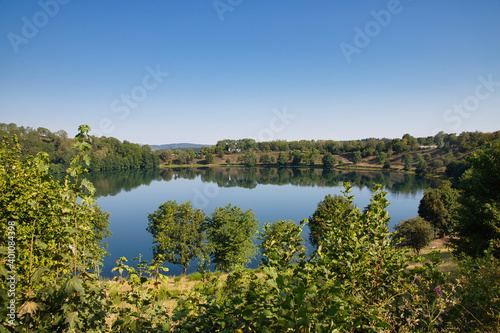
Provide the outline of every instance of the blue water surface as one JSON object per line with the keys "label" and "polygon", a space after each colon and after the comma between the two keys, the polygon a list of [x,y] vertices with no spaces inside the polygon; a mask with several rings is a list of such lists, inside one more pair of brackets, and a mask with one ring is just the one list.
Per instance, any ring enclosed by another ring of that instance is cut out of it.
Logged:
{"label": "blue water surface", "polygon": [[[339,172],[334,175],[326,174],[320,170],[293,171],[259,170],[240,169],[234,168],[229,170],[221,169],[216,170],[202,169],[159,171],[146,173],[141,171],[110,174],[102,174],[91,179],[97,187],[98,203],[103,209],[111,214],[109,227],[113,235],[107,239],[109,256],[104,261],[103,277],[111,277],[115,275],[111,270],[118,258],[123,256],[130,260],[142,253],[143,260],[152,260],[152,237],[146,230],[148,213],[153,213],[159,205],[169,200],[175,200],[180,203],[189,201],[196,207],[203,209],[208,216],[217,207],[224,206],[230,203],[244,210],[252,209],[262,228],[263,223],[281,220],[292,220],[298,223],[312,215],[318,204],[328,194],[341,194],[343,181],[348,180],[353,186],[352,193],[355,197],[355,203],[361,208],[367,206],[373,193],[371,189],[372,183],[382,183],[384,190],[388,192],[386,196],[390,203],[388,211],[391,218],[390,229],[400,220],[417,216],[419,202],[423,195],[425,188],[434,187],[435,183],[431,180],[421,179],[411,175],[395,174],[369,173],[357,171]],[[169,269],[168,275],[179,275],[183,272],[181,266],[166,264]],[[187,273],[197,271],[196,262],[193,262]],[[259,264],[257,258],[248,267],[255,267]],[[307,226],[304,231],[304,238],[309,239]]]}

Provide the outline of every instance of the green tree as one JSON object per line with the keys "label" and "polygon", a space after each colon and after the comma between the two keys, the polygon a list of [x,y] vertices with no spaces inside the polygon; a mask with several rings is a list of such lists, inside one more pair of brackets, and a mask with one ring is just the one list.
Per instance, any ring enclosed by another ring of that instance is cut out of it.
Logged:
{"label": "green tree", "polygon": [[336,158],[331,153],[327,153],[323,156],[322,161],[322,163],[324,168],[333,168],[334,166],[337,162]]}
{"label": "green tree", "polygon": [[271,159],[269,155],[270,154],[264,153],[260,156],[260,163],[266,164],[267,165],[271,163]]}
{"label": "green tree", "polygon": [[[408,293],[412,283],[405,284],[405,278],[409,276],[408,281],[415,281],[415,275],[406,273],[408,261],[405,249],[395,248],[388,227],[389,215],[385,209],[388,204],[378,186],[368,209],[363,212],[352,208],[353,197],[348,195],[351,188],[347,187],[344,219],[331,221],[329,232],[324,235],[324,245],[309,256],[293,241],[283,248],[276,243],[264,249],[263,269],[258,273],[251,271],[237,271],[230,273],[222,290],[214,283],[191,295],[174,310],[173,320],[178,320],[175,330],[180,332],[225,331],[231,332],[241,330],[256,332],[333,332],[389,332],[394,330],[410,332],[423,331],[407,326],[425,321],[425,313],[407,306],[413,295]],[[284,239],[295,239],[298,232],[284,227]],[[298,260],[293,263],[288,261],[292,253],[298,253]],[[422,288],[426,295],[432,296],[432,288]]]}
{"label": "green tree", "polygon": [[292,165],[299,165],[303,159],[303,155],[300,151],[296,150],[296,151],[291,152],[292,156]]}
{"label": "green tree", "polygon": [[405,134],[402,139],[403,142],[406,146],[408,151],[409,150],[415,150],[419,148],[419,145],[417,139],[413,137],[409,134]]}
{"label": "green tree", "polygon": [[8,270],[15,271],[16,285],[15,299],[17,304],[16,322],[23,324],[5,327],[7,311],[0,311],[0,331],[101,331],[105,328],[106,304],[103,286],[96,286],[97,267],[102,265],[102,258],[106,252],[101,246],[102,240],[110,233],[107,229],[109,215],[103,212],[95,205],[94,188],[90,182],[84,178],[90,159],[89,127],[82,124],[74,141],[74,148],[77,153],[73,159],[63,182],[56,181],[49,175],[48,158],[47,153],[40,153],[35,157],[21,158],[20,148],[16,137],[4,139],[0,145],[0,205],[0,233],[5,236],[0,238],[0,249],[7,259],[7,248],[15,253],[13,263],[6,260],[0,260],[0,299],[6,305],[8,301],[6,290]]}
{"label": "green tree", "polygon": [[194,209],[189,202],[179,204],[175,201],[170,201],[161,204],[153,214],[148,214],[148,224],[147,231],[151,233],[153,237],[153,253],[155,258],[160,255],[164,255],[165,261],[182,266],[185,274],[187,273],[187,268],[192,260],[199,257],[202,253],[205,241],[204,224],[205,214],[198,208]]}
{"label": "green tree", "polygon": [[231,159],[228,157],[226,160],[226,164],[231,164]]}
{"label": "green tree", "polygon": [[418,175],[424,176],[425,175],[428,173],[429,169],[427,162],[425,160],[421,160],[417,165],[415,169],[415,173]]}
{"label": "green tree", "polygon": [[222,148],[218,147],[215,150],[216,153],[219,158],[223,158],[225,156],[224,151]]}
{"label": "green tree", "polygon": [[461,194],[458,200],[461,205],[458,211],[457,218],[457,222],[454,232],[455,237],[450,240],[454,248],[455,253],[464,253],[475,257],[484,255],[484,251],[489,247],[491,242],[493,253],[496,257],[500,259],[500,142],[497,141],[484,149],[476,150],[468,159],[472,167],[464,173],[459,184]]}
{"label": "green tree", "polygon": [[413,158],[412,157],[409,153],[405,153],[402,158],[402,162],[403,162],[405,166],[404,165],[404,170],[407,171],[411,171],[412,169]]}
{"label": "green tree", "polygon": [[214,160],[214,158],[212,154],[213,153],[206,153],[205,155],[205,159],[208,164],[212,164]]}
{"label": "green tree", "polygon": [[396,232],[395,237],[397,239],[401,239],[401,244],[411,248],[419,255],[420,250],[431,242],[433,238],[433,229],[429,222],[418,216],[418,217],[413,218],[400,221],[395,227]]}
{"label": "green tree", "polygon": [[424,161],[426,161],[423,156],[422,154],[418,153],[414,156],[413,162],[417,165],[423,162]]}
{"label": "green tree", "polygon": [[177,150],[176,155],[177,155],[177,159],[176,164],[184,165],[189,163],[190,161],[190,157],[188,153],[186,152]]}
{"label": "green tree", "polygon": [[320,154],[318,150],[313,148],[314,149],[312,149],[306,153],[306,159],[305,157],[307,164],[308,164],[312,166],[315,165],[316,161],[316,160]]}
{"label": "green tree", "polygon": [[288,161],[288,159],[284,153],[280,152],[277,159],[277,164],[281,166],[286,165]]}
{"label": "green tree", "polygon": [[430,162],[429,164],[431,172],[435,173],[439,171],[439,169],[443,167],[444,165],[444,163],[442,159],[435,159],[431,161]]}
{"label": "green tree", "polygon": [[359,163],[360,162],[362,158],[361,153],[360,151],[355,151],[353,155],[353,164],[355,164],[355,165]]}
{"label": "green tree", "polygon": [[239,157],[238,160],[242,161],[245,165],[250,166],[255,166],[255,165],[257,162],[257,157],[254,151],[252,149],[251,151],[247,151],[244,155]]}
{"label": "green tree", "polygon": [[196,156],[196,154],[194,150],[195,149],[189,148],[188,148],[186,152],[188,156],[188,160],[186,160],[190,163],[194,163],[193,162]]}
{"label": "green tree", "polygon": [[161,161],[165,163],[168,162],[171,156],[171,153],[169,149],[164,149],[159,152],[158,155]]}
{"label": "green tree", "polygon": [[339,223],[338,220],[344,220],[347,212],[354,207],[348,204],[345,197],[338,195],[331,196],[333,195],[327,194],[323,201],[319,202],[315,211],[308,221],[308,225],[310,229],[310,241],[311,245],[316,246],[322,244],[322,236],[331,231],[330,226],[332,222]]}
{"label": "green tree", "polygon": [[393,139],[392,142],[392,148],[396,154],[398,154],[408,149],[408,148],[404,143],[404,142],[399,139]]}
{"label": "green tree", "polygon": [[68,134],[67,132],[63,130],[58,130],[60,131],[55,132],[55,136],[56,135],[64,139],[67,139],[68,138]]}
{"label": "green tree", "polygon": [[387,154],[384,152],[380,152],[377,157],[377,162],[380,164],[384,164],[384,163],[387,158]]}
{"label": "green tree", "polygon": [[469,163],[465,161],[455,162],[457,161],[453,161],[448,164],[447,163],[445,174],[449,177],[453,177],[455,183],[459,183],[458,182],[460,178],[465,172],[467,170],[471,167],[470,163]]}
{"label": "green tree", "polygon": [[458,190],[452,188],[450,182],[445,182],[436,189],[429,189],[424,192],[424,195],[420,201],[418,209],[418,214],[432,225],[432,226],[438,230],[441,237],[445,234],[448,234],[453,228],[455,224],[455,220],[458,207],[458,198],[459,194]]}
{"label": "green tree", "polygon": [[236,268],[244,267],[257,253],[257,247],[253,242],[252,238],[255,237],[258,227],[258,220],[254,218],[254,214],[250,209],[244,212],[239,207],[229,204],[224,207],[217,207],[210,217],[206,219],[206,229],[211,259],[216,268],[227,272]]}

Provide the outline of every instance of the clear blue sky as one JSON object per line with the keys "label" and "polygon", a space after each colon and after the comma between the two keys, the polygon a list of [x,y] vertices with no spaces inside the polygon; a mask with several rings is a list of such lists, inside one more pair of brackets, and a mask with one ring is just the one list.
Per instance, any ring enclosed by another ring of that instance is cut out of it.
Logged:
{"label": "clear blue sky", "polygon": [[184,0],[145,1],[61,0],[22,1],[0,0],[0,122],[57,130],[63,129],[73,136],[79,124],[89,124],[96,133],[134,142],[153,144],[188,142],[212,144],[223,138],[287,139],[358,139],[370,137],[400,137],[407,132],[415,136],[433,135],[439,130],[451,133],[500,130],[500,0],[411,0],[391,1],[222,0],[218,1]]}

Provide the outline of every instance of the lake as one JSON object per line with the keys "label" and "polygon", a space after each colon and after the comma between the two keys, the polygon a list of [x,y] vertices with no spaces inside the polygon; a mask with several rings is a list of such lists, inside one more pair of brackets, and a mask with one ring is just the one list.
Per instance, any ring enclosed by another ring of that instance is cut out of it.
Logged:
{"label": "lake", "polygon": [[[189,201],[208,215],[212,213],[216,207],[224,206],[228,203],[238,206],[243,210],[252,209],[261,226],[265,223],[280,220],[292,220],[298,222],[313,215],[318,203],[328,194],[340,194],[343,189],[342,184],[347,181],[353,185],[352,193],[358,207],[363,208],[367,205],[373,193],[371,189],[374,184],[381,184],[388,193],[386,197],[390,203],[388,210],[391,217],[391,229],[400,220],[417,216],[417,209],[425,189],[437,187],[437,180],[402,173],[326,170],[315,168],[247,168],[239,167],[221,168],[192,168],[164,169],[141,171],[123,171],[90,175],[89,179],[95,184],[98,204],[111,215],[109,228],[113,234],[107,241],[110,257],[104,259],[103,276],[110,277],[115,274],[110,272],[119,257],[124,256],[130,261],[141,253],[144,260],[152,260],[152,236],[146,231],[147,223],[147,213],[153,213],[159,205],[169,200],[175,200],[179,203]],[[169,269],[168,275],[181,275],[182,267],[174,265],[167,265]],[[196,270],[196,263],[188,269],[188,274]],[[249,267],[257,267],[258,261],[254,260]],[[306,227],[304,238],[308,240],[308,231]]]}

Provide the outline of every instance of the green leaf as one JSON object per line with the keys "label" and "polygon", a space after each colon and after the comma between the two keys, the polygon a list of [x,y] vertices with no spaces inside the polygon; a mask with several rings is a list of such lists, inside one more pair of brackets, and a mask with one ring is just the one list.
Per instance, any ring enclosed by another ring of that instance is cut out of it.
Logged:
{"label": "green leaf", "polygon": [[248,320],[253,320],[254,316],[254,311],[250,309],[247,309],[243,311],[242,315],[243,319]]}
{"label": "green leaf", "polygon": [[270,312],[268,309],[264,309],[266,310],[263,310],[262,314],[266,317],[268,317],[268,318],[272,316],[271,310]]}
{"label": "green leaf", "polygon": [[47,268],[43,267],[35,269],[35,270],[32,276],[32,280],[34,281],[38,281],[42,275],[43,276],[46,275],[46,274],[51,271]]}
{"label": "green leaf", "polygon": [[337,307],[333,307],[333,306],[329,308],[326,314],[326,315],[331,317],[335,316],[338,312],[338,311]]}
{"label": "green leaf", "polygon": [[42,249],[46,249],[47,248],[47,244],[46,244],[40,240],[36,240],[35,243],[36,246]]}
{"label": "green leaf", "polygon": [[66,284],[64,289],[67,295],[70,295],[76,292],[81,293],[83,293],[83,287],[82,285],[83,281],[78,277],[72,277]]}
{"label": "green leaf", "polygon": [[69,324],[70,327],[74,329],[76,326],[78,318],[78,312],[75,311],[75,312],[70,313],[70,314],[67,318],[65,322]]}

